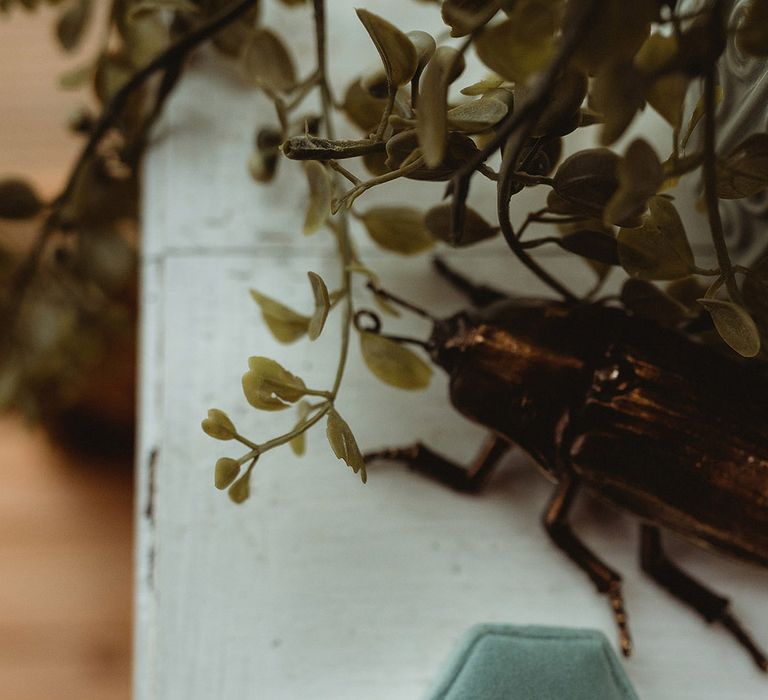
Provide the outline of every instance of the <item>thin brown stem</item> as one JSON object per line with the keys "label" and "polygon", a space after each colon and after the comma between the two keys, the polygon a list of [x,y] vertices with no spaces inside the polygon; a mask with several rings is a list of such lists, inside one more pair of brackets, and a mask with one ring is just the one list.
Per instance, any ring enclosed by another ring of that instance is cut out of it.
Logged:
{"label": "thin brown stem", "polygon": [[[741,302],[741,295],[734,277],[719,209],[719,203],[717,193],[716,116],[716,62],[712,61],[706,72],[704,84],[704,153],[703,166],[704,194],[711,235],[720,271],[724,278],[727,291],[733,301]],[[710,24],[713,41],[717,41],[719,10],[722,2],[717,1],[712,10]]]}

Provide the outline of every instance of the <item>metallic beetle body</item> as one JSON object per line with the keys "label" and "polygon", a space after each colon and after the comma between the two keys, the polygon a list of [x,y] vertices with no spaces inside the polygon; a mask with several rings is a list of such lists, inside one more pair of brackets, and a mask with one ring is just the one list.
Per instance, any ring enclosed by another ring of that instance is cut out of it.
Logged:
{"label": "metallic beetle body", "polygon": [[628,315],[619,309],[596,305],[575,308],[550,304],[523,304],[509,300],[476,312],[465,312],[435,324],[432,339],[434,361],[449,371],[451,403],[464,415],[526,450],[551,477],[558,481],[569,474],[598,495],[656,525],[660,525],[721,552],[768,566],[768,383],[747,368],[677,334]]}

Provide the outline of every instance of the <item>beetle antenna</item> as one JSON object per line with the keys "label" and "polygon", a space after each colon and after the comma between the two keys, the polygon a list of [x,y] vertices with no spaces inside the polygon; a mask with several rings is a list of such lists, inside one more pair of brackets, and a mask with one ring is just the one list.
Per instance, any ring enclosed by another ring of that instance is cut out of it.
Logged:
{"label": "beetle antenna", "polygon": [[[403,344],[411,344],[416,345],[428,352],[432,351],[433,345],[429,342],[415,338],[391,335],[381,333],[381,319],[375,312],[365,309],[361,309],[356,312],[354,316],[354,326],[359,331],[373,333],[392,341]],[[364,325],[364,319],[368,319],[372,325]]]}
{"label": "beetle antenna", "polygon": [[420,316],[435,322],[437,319],[424,309],[413,304],[375,285],[369,281],[366,286],[370,290],[375,294],[402,307],[407,309]]}

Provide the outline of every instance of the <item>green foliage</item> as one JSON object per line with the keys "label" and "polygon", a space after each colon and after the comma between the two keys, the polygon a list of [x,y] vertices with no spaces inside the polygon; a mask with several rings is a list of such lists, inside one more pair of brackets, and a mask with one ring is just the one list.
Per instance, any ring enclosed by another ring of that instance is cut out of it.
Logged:
{"label": "green foliage", "polygon": [[[297,455],[305,451],[305,432],[325,418],[331,450],[365,478],[364,464],[352,432],[337,410],[358,300],[352,278],[364,277],[373,288],[373,299],[385,313],[397,314],[378,276],[361,261],[354,238],[364,232],[385,251],[413,256],[445,244],[460,248],[503,235],[515,256],[570,304],[579,298],[534,258],[538,246],[552,243],[594,267],[599,283],[586,297],[594,296],[610,270],[621,267],[628,275],[620,298],[627,309],[673,327],[692,318],[699,298],[722,338],[743,356],[757,356],[767,327],[765,259],[749,268],[732,262],[719,219],[717,200],[751,197],[768,189],[768,133],[748,134],[731,153],[714,153],[714,108],[721,95],[712,78],[730,32],[743,52],[760,58],[768,55],[768,2],[747,2],[742,20],[732,28],[716,2],[701,2],[683,16],[675,4],[649,0],[442,0],[438,13],[446,26],[431,33],[401,27],[365,9],[358,9],[359,30],[379,56],[381,66],[342,86],[335,85],[326,63],[325,3],[314,0],[316,63],[305,75],[292,51],[304,41],[281,36],[261,21],[260,2],[221,0],[127,0],[114,4],[107,20],[108,39],[81,67],[61,76],[70,89],[90,83],[104,111],[101,120],[86,115],[77,121],[87,143],[60,196],[44,203],[23,178],[0,179],[0,219],[44,219],[38,249],[9,290],[36,289],[24,310],[2,300],[11,342],[0,359],[0,401],[14,402],[30,375],[42,384],[83,336],[81,314],[65,303],[49,272],[66,273],[67,286],[115,298],[136,266],[121,233],[121,223],[136,216],[138,164],[154,119],[161,111],[190,50],[209,38],[275,106],[275,122],[258,128],[247,165],[256,182],[271,183],[278,167],[302,168],[307,187],[303,234],[330,235],[339,253],[340,279],[333,292],[317,274],[309,271],[312,311],[305,315],[258,291],[251,292],[271,333],[282,343],[317,339],[336,308],[341,329],[339,360],[329,389],[312,389],[273,359],[252,356],[242,383],[247,402],[259,410],[280,411],[296,404],[299,414],[288,432],[258,444],[239,434],[225,413],[212,408],[202,427],[213,438],[237,441],[248,449],[240,459],[221,458],[215,468],[215,481],[238,504],[249,498],[251,471],[259,455],[287,443]],[[360,352],[374,375],[391,385],[412,390],[427,385],[429,365],[395,339],[380,334],[377,327],[360,332]],[[702,169],[716,268],[699,268],[668,188],[682,176]],[[366,192],[401,178],[446,183],[446,198],[418,209],[399,201],[358,209]],[[635,138],[620,155],[613,147],[647,105],[658,113],[671,128],[672,152],[660,153],[643,138]],[[61,0],[54,30],[64,50],[76,49],[88,28],[93,0]],[[493,220],[468,206],[467,193],[481,189],[480,175],[496,188],[497,212]],[[65,269],[40,252],[63,231],[77,241]],[[594,125],[601,147],[577,150],[562,160],[564,137]],[[548,189],[545,208],[526,214],[514,198],[525,188]],[[702,79],[706,93],[685,123],[686,93]],[[466,64],[473,61],[492,71],[482,80],[461,84]],[[525,230],[545,223],[559,226],[558,236],[522,238]],[[0,12],[41,3],[0,0]],[[688,151],[695,130],[705,131],[704,145]],[[303,13],[304,0],[281,0]],[[699,277],[715,279],[704,293]],[[664,291],[651,283],[674,280]],[[32,356],[46,369],[30,370]],[[446,27],[457,41],[443,41]]]}

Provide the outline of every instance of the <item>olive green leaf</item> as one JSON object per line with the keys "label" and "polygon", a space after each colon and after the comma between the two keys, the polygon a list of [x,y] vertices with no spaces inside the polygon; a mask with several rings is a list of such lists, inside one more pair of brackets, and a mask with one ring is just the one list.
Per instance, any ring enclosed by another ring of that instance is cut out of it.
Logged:
{"label": "olive green leaf", "polygon": [[664,71],[676,58],[678,50],[678,41],[675,34],[663,35],[658,32],[649,36],[634,58],[634,65],[643,75],[650,76],[659,72],[666,73],[651,82],[646,91],[646,100],[675,130],[680,127],[683,115],[685,98],[688,86],[688,80],[684,73],[675,71],[670,73]]}
{"label": "olive green leaf", "polygon": [[[651,24],[658,16],[658,0],[637,0],[633,2],[617,2],[613,0],[601,0],[597,11],[581,36],[573,60],[574,64],[593,76],[606,66],[630,60],[637,52],[649,35]],[[566,5],[563,27],[569,27],[583,13],[585,4],[591,0],[570,0]]]}
{"label": "olive green leaf", "polygon": [[342,109],[349,120],[363,131],[368,133],[374,130],[378,124],[386,105],[386,99],[373,97],[368,91],[363,88],[359,79],[351,82],[345,93]]}
{"label": "olive green leaf", "polygon": [[388,250],[405,255],[413,255],[429,249],[434,245],[434,241],[424,222],[424,217],[421,211],[410,207],[394,206],[381,206],[372,208],[360,215],[361,220],[372,239],[382,247]]}
{"label": "olive green leaf", "polygon": [[486,23],[496,14],[498,7],[496,0],[444,0],[441,7],[441,13],[444,23],[451,27],[451,37],[457,37],[465,36]]}
{"label": "olive green leaf", "polygon": [[94,90],[99,100],[103,103],[107,103],[130,78],[134,71],[134,66],[124,54],[105,53],[99,57],[94,74]]}
{"label": "olive green leaf", "polygon": [[611,63],[595,76],[592,84],[591,93],[594,108],[602,115],[603,121],[600,132],[600,142],[603,146],[612,144],[622,135],[637,113],[645,105],[645,80],[630,60],[623,63]]}
{"label": "olive green leaf", "polygon": [[684,320],[689,319],[692,315],[685,306],[661,290],[652,283],[642,279],[627,279],[622,288],[620,298],[622,303],[625,308],[641,317],[651,319],[663,325],[673,326]]}
{"label": "olive green leaf", "polygon": [[491,75],[460,90],[460,93],[467,96],[480,96],[497,89],[505,85],[506,81],[499,76]]}
{"label": "olive green leaf", "polygon": [[741,143],[724,159],[718,162],[717,171],[717,196],[724,199],[736,199],[756,195],[768,186],[768,133],[757,133],[751,135]]}
{"label": "olive green leaf", "polygon": [[230,486],[238,476],[240,471],[240,464],[236,459],[225,457],[218,459],[215,465],[214,482],[216,489],[223,490]]}
{"label": "olive green leaf", "polygon": [[130,22],[143,13],[156,12],[161,10],[172,11],[187,15],[192,15],[199,14],[200,8],[189,0],[134,0],[127,11],[126,18]]}
{"label": "olive green leaf", "polygon": [[496,98],[483,96],[478,99],[458,105],[447,112],[448,125],[453,130],[473,134],[488,130],[494,126],[508,114],[508,106]]}
{"label": "olive green leaf", "polygon": [[92,5],[91,0],[76,0],[63,11],[56,22],[56,36],[62,48],[66,51],[72,51],[78,46],[83,36],[91,14]]}
{"label": "olive green leaf", "polygon": [[418,67],[418,61],[417,50],[406,34],[384,19],[364,9],[357,9],[356,13],[372,40],[381,58],[392,91],[411,80]]}
{"label": "olive green leaf", "polygon": [[608,149],[584,149],[567,158],[559,167],[553,179],[553,189],[548,197],[547,204],[555,213],[572,214],[581,214],[602,219],[604,208],[619,187],[618,174],[619,156]]}
{"label": "olive green leaf", "polygon": [[563,249],[590,260],[614,266],[620,264],[618,255],[617,242],[615,237],[603,230],[581,229],[564,235],[561,240],[560,245]]}
{"label": "olive green leaf", "polygon": [[[293,438],[288,442],[291,449],[296,456],[304,456],[306,449],[306,430]],[[310,405],[307,401],[303,400],[298,403],[297,408],[298,415],[294,430],[303,424],[310,410]]]}
{"label": "olive green leaf", "polygon": [[406,33],[408,38],[414,46],[416,50],[417,60],[417,68],[412,79],[417,79],[419,75],[423,70],[434,54],[437,47],[435,40],[431,35],[422,31],[416,30]]}
{"label": "olive green leaf", "polygon": [[644,213],[649,199],[660,189],[664,179],[663,168],[653,148],[644,139],[636,139],[629,146],[623,158],[619,161],[617,169],[619,187],[609,201],[605,209],[603,219],[607,225],[618,224]]}
{"label": "olive green leaf", "polygon": [[305,393],[305,386],[303,381],[289,372],[275,361],[265,357],[255,356],[248,359],[249,371],[242,376],[242,385],[245,396],[249,403],[256,408],[270,411],[286,409],[289,404],[298,401]]}
{"label": "olive green leaf", "polygon": [[234,438],[236,434],[236,427],[226,413],[218,409],[209,409],[207,418],[202,421],[201,426],[204,432],[215,439],[224,440],[230,440]]}
{"label": "olive green leaf", "polygon": [[698,300],[707,310],[710,314],[716,329],[721,337],[734,351],[745,357],[754,357],[760,352],[761,344],[759,332],[756,324],[745,308],[731,301],[707,298],[703,298]]}
{"label": "olive green leaf", "polygon": [[768,337],[768,255],[763,254],[750,268],[744,280],[741,290],[745,306],[751,316],[755,321],[763,338]]}
{"label": "olive green leaf", "polygon": [[245,75],[250,82],[257,86],[263,86],[275,92],[289,92],[296,86],[296,71],[293,57],[278,35],[269,29],[263,27],[259,27],[254,29],[249,38],[242,48],[241,63]]}
{"label": "olive green leaf", "polygon": [[444,46],[438,48],[426,68],[422,77],[417,114],[417,128],[418,140],[428,167],[436,167],[441,164],[445,156],[447,132],[447,93],[449,85],[463,72],[465,65],[463,55],[453,48]]}
{"label": "olive green leaf", "polygon": [[231,485],[228,491],[229,498],[235,503],[239,505],[246,501],[250,495],[250,479],[252,471],[252,464],[241,477]]}
{"label": "olive green leaf", "polygon": [[23,179],[11,177],[0,180],[0,218],[11,219],[26,219],[34,216],[42,209],[43,204],[33,187]]}
{"label": "olive green leaf", "polygon": [[307,328],[307,334],[310,340],[315,340],[320,336],[330,309],[330,299],[328,290],[326,285],[319,275],[311,271],[307,273],[309,278],[315,302],[315,309]]}
{"label": "olive green leaf", "polygon": [[[694,109],[689,120],[688,126],[681,140],[681,148],[685,149],[696,127],[704,115],[705,110],[704,95],[701,95],[695,104]],[[723,90],[720,84],[715,87],[715,100],[717,106],[722,102],[723,94]]]}
{"label": "olive green leaf", "polygon": [[259,306],[264,320],[274,337],[282,343],[292,343],[309,331],[310,317],[300,314],[285,306],[279,302],[251,288],[250,294]]}
{"label": "olive green leaf", "polygon": [[737,47],[746,54],[759,57],[768,57],[768,0],[752,0],[746,7],[743,18],[737,28],[735,39]]}
{"label": "olive green leaf", "polygon": [[428,386],[432,372],[431,368],[414,353],[399,343],[384,337],[378,334],[364,331],[360,333],[360,345],[363,358],[367,366],[373,374],[385,383],[398,388],[410,390],[422,389]]}
{"label": "olive green leaf", "polygon": [[619,257],[622,266],[631,277],[653,280],[668,280],[680,278],[692,274],[695,268],[693,255],[684,230],[682,222],[673,204],[663,197],[655,196],[649,201],[650,213],[639,228],[622,228],[618,235]]}
{"label": "olive green leaf", "polygon": [[581,106],[587,93],[588,83],[587,77],[583,73],[568,67],[556,81],[547,97],[547,103],[532,132],[533,137],[556,136],[565,136],[581,125]]}
{"label": "olive green leaf", "polygon": [[500,23],[484,28],[475,40],[474,45],[478,56],[485,65],[499,75],[521,85],[533,74],[546,67],[553,56],[555,33],[559,26],[562,4],[548,0],[518,0],[509,18]]}
{"label": "olive green leaf", "polygon": [[95,63],[90,62],[65,71],[59,75],[57,79],[58,85],[62,90],[76,90],[83,87],[93,79],[94,74],[96,67]]}
{"label": "olive green leaf", "polygon": [[367,476],[365,463],[354,436],[348,425],[335,409],[331,408],[328,412],[326,431],[328,441],[335,456],[341,459],[357,473],[359,472],[363,483],[367,482]]}
{"label": "olive green leaf", "polygon": [[143,13],[136,16],[126,23],[123,30],[127,55],[134,69],[143,67],[162,51],[170,42],[169,26],[159,12]]}
{"label": "olive green leaf", "polygon": [[304,235],[309,235],[317,231],[326,221],[331,212],[332,194],[332,183],[326,167],[317,161],[310,160],[303,164],[309,187],[309,196],[303,231]]}
{"label": "olive green leaf", "polygon": [[[473,140],[466,135],[451,131],[448,136],[444,158],[437,166],[431,167],[425,166],[407,173],[406,178],[417,180],[436,181],[447,180],[473,156],[477,153],[478,149]],[[386,166],[389,170],[394,170],[400,167],[404,161],[412,156],[415,150],[419,147],[418,138],[415,130],[408,130],[399,133],[389,139],[386,144],[386,151],[387,155]]]}
{"label": "olive green leaf", "polygon": [[464,218],[464,227],[459,238],[458,243],[454,243],[451,237],[452,213],[452,204],[441,204],[430,209],[426,214],[424,220],[429,232],[436,239],[460,247],[467,246],[490,238],[496,235],[499,229],[492,226],[478,213],[473,209],[467,206]]}

